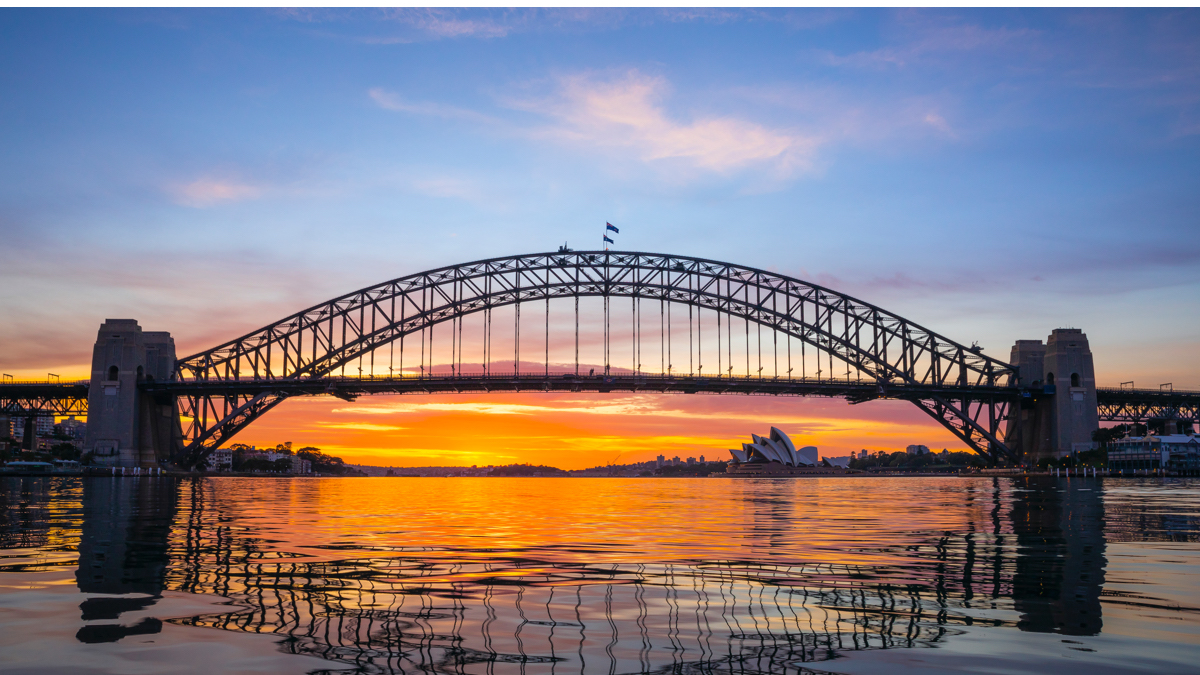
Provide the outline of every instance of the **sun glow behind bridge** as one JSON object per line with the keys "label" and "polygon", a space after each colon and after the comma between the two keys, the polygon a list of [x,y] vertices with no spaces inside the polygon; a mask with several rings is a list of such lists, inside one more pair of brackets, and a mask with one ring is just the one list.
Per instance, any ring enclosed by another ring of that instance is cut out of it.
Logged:
{"label": "sun glow behind bridge", "polygon": [[648,461],[661,453],[727,459],[728,450],[750,440],[750,433],[774,422],[800,445],[818,445],[823,456],[843,455],[863,449],[899,449],[919,438],[931,447],[961,449],[963,445],[946,430],[903,401],[882,401],[868,406],[848,406],[841,400],[753,397],[665,395],[523,394],[379,396],[350,403],[329,398],[298,398],[285,403],[238,436],[240,442],[272,446],[286,439],[323,448],[353,463],[393,466],[457,465],[527,463],[578,469],[607,464],[620,453],[622,462]]}

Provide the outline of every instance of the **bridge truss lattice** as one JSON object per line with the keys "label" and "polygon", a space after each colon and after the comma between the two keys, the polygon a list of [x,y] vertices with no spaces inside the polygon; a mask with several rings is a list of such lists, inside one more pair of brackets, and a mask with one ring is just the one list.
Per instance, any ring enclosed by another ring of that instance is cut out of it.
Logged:
{"label": "bridge truss lattice", "polygon": [[[521,383],[537,377],[522,360],[521,308],[545,304],[544,340],[530,340],[527,314],[525,346],[544,346],[540,376],[547,382],[564,378],[618,377],[636,384],[638,376],[686,380],[695,391],[748,393],[744,381],[836,381],[860,385],[849,399],[898,398],[911,401],[975,450],[993,459],[1019,460],[1000,435],[1013,404],[1014,368],[892,313],[833,290],[768,271],[687,256],[601,251],[563,251],[492,259],[451,266],[398,278],[321,303],[236,339],[177,361],[175,380],[160,387],[177,395],[183,417],[184,462],[195,462],[292,394],[303,393],[349,367],[375,375],[385,347],[389,356],[386,377],[403,383],[451,377],[468,386],[511,376]],[[602,373],[580,362],[580,301],[589,297],[603,299],[602,334],[582,336],[602,341]],[[551,364],[551,301],[574,303],[574,363]],[[434,363],[434,327],[449,328],[450,363]],[[466,349],[462,321],[471,315],[482,315],[479,343]],[[511,335],[512,361],[492,353],[494,328]],[[686,307],[688,370],[674,366]],[[612,318],[628,312],[628,326],[618,335]],[[511,307],[511,316],[494,317],[494,311]],[[658,368],[642,366],[659,354]],[[479,362],[482,373],[465,372]],[[324,393],[339,393],[332,383]],[[617,364],[626,352],[628,365]],[[711,370],[715,344],[716,370]],[[808,377],[815,360],[815,378]]]}

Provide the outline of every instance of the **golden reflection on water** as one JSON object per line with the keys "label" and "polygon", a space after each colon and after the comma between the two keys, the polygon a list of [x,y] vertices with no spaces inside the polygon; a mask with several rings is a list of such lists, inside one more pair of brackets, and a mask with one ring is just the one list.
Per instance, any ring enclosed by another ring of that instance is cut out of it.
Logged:
{"label": "golden reflection on water", "polygon": [[[816,479],[792,481],[689,479],[674,480],[538,478],[487,479],[396,478],[390,479],[269,480],[215,479],[196,486],[207,508],[226,514],[264,539],[280,538],[291,551],[301,548],[326,557],[328,546],[346,546],[360,551],[420,547],[435,556],[438,550],[505,552],[539,550],[559,561],[649,562],[774,557],[809,563],[868,565],[897,563],[895,535],[908,532],[957,532],[981,528],[1009,532],[1007,494],[993,495],[987,485],[964,484],[963,479]],[[999,508],[998,523],[989,528],[985,512]]]}
{"label": "golden reflection on water", "polygon": [[[362,672],[798,672],[846,654],[882,648],[950,645],[962,631],[983,629],[1018,650],[1022,634],[1051,633],[1082,638],[1106,633],[1105,615],[1139,621],[1139,639],[1171,645],[1170,631],[1200,626],[1188,592],[1157,593],[1158,558],[1139,559],[1140,572],[1118,565],[1117,580],[1107,583],[1109,542],[1161,542],[1197,551],[1200,506],[1195,481],[1023,480],[955,477],[772,480],[512,478],[262,479],[114,479],[5,483],[0,571],[33,571],[77,563],[77,583],[84,593],[144,595],[131,601],[142,609],[164,590],[230,596],[240,610],[173,620],[182,625],[279,635],[283,649],[353,664]],[[1171,570],[1194,584],[1198,571],[1194,565]],[[115,620],[124,605],[95,605]],[[116,624],[93,635],[125,636]]]}

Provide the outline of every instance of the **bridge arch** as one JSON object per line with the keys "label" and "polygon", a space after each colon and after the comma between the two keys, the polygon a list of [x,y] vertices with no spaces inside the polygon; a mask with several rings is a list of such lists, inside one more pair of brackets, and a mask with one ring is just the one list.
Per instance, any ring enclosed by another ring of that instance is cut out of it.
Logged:
{"label": "bridge arch", "polygon": [[[175,379],[182,412],[189,421],[182,433],[181,458],[190,463],[217,447],[290,394],[284,384],[323,378],[338,368],[405,337],[475,314],[524,303],[587,297],[648,299],[703,309],[756,324],[809,345],[844,364],[877,385],[872,398],[904,398],[913,402],[971,447],[993,458],[1016,459],[999,434],[1010,407],[1010,394],[1003,391],[1016,378],[1012,367],[890,312],[847,295],[788,276],[718,261],[685,256],[607,251],[562,251],[498,258],[450,266],[394,279],[321,303],[224,344],[176,361]],[[228,388],[235,383],[248,385],[239,391]],[[720,383],[721,373],[707,379]]]}

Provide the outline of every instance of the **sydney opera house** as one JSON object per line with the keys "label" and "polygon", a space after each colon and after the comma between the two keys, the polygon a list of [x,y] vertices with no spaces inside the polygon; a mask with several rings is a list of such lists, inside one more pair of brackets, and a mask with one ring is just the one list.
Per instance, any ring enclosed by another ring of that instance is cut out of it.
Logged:
{"label": "sydney opera house", "polygon": [[741,450],[731,449],[733,460],[726,472],[733,474],[759,475],[764,474],[780,474],[823,473],[829,471],[829,467],[821,467],[817,447],[807,446],[797,449],[787,434],[776,427],[771,427],[769,435],[765,438],[752,433],[752,443],[744,443]]}

